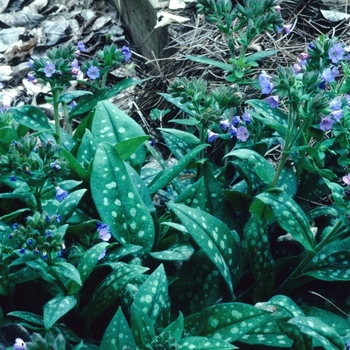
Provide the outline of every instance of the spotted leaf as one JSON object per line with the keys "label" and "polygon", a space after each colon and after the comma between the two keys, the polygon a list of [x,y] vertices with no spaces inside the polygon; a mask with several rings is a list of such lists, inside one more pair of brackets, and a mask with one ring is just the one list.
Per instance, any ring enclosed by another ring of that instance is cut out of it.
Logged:
{"label": "spotted leaf", "polygon": [[55,278],[58,275],[63,277],[63,275],[66,279],[71,280],[75,282],[81,286],[82,284],[81,278],[79,273],[75,266],[65,261],[56,259],[58,260],[55,260],[54,265],[52,265],[48,266],[47,271],[47,272],[52,274]]}
{"label": "spotted leaf", "polygon": [[69,193],[68,197],[62,201],[57,209],[57,214],[61,215],[61,222],[66,222],[72,215],[77,208],[78,205],[83,196],[87,190],[85,189],[81,189],[73,192]]}
{"label": "spotted leaf", "polygon": [[77,301],[73,296],[58,295],[46,303],[43,308],[44,324],[46,330],[49,330],[53,325],[53,324],[66,314],[76,305]]}
{"label": "spotted leaf", "polygon": [[104,334],[100,345],[99,350],[117,350],[122,349],[137,350],[136,345],[130,329],[121,309],[122,308],[118,308],[118,310],[112,319],[107,328]]}
{"label": "spotted leaf", "polygon": [[131,330],[138,348],[141,349],[145,349],[146,347],[152,340],[155,336],[155,332],[154,325],[148,314],[144,313],[140,309],[136,304],[132,304],[131,309],[130,321],[131,323]]}
{"label": "spotted leaf", "polygon": [[231,344],[226,341],[222,340],[206,338],[207,337],[187,337],[182,339],[181,339],[178,344],[178,350],[186,350],[190,349],[197,350],[216,349],[214,350],[229,349],[239,349],[239,348]]}
{"label": "spotted leaf", "polygon": [[305,268],[302,272],[305,275],[311,276],[317,279],[325,281],[350,281],[350,236],[342,240],[337,240],[328,244],[321,249],[318,253]]}
{"label": "spotted leaf", "polygon": [[240,338],[254,328],[261,326],[273,320],[271,313],[254,307],[248,304],[232,302],[234,303],[222,303],[205,309],[200,313],[191,315],[185,319],[185,328],[193,335],[198,335],[210,338],[220,339],[224,339],[228,342],[232,342]]}
{"label": "spotted leaf", "polygon": [[142,246],[148,251],[152,248],[154,239],[154,224],[148,208],[147,208],[131,180],[127,169],[123,161],[113,146],[107,143],[101,143],[98,148],[93,164],[93,169],[91,175],[91,190],[93,199],[101,218],[104,223],[109,225],[112,234],[121,244],[132,244]]}
{"label": "spotted leaf", "polygon": [[46,131],[51,132],[52,128],[48,122],[48,118],[43,112],[42,110],[37,107],[33,106],[26,105],[24,106],[16,107],[9,109],[13,117],[18,123],[36,131]]}
{"label": "spotted leaf", "polygon": [[156,329],[160,327],[164,329],[164,326],[168,324],[169,316],[168,283],[167,277],[165,273],[163,265],[160,265],[147,279],[139,289],[135,297],[133,305],[136,305],[141,312],[147,315]]}
{"label": "spotted leaf", "polygon": [[281,227],[285,230],[307,250],[312,251],[316,245],[316,241],[311,231],[309,222],[305,214],[296,202],[288,195],[280,189],[271,189],[256,196],[255,199],[250,207],[250,212],[264,219],[272,218],[272,212]]}
{"label": "spotted leaf", "polygon": [[222,221],[207,213],[198,209],[194,209],[182,204],[169,203],[168,206],[172,210],[195,241],[203,250],[211,261],[215,264],[226,283],[231,294],[233,295],[233,287],[237,284],[240,277],[241,269],[241,258],[240,247],[232,233]]}
{"label": "spotted leaf", "polygon": [[[141,127],[130,117],[119,109],[113,104],[107,101],[102,101],[97,104],[92,124],[92,133],[97,143],[108,142],[114,145],[119,142],[141,136],[145,136],[145,134]],[[128,158],[128,162],[139,171],[144,162],[146,154],[146,146],[141,146]]]}
{"label": "spotted leaf", "polygon": [[255,173],[260,179],[262,181],[266,184],[271,185],[275,174],[275,172],[272,164],[266,160],[266,159],[256,152],[252,150],[247,149],[237,149],[232,151],[228,153],[225,157],[233,157],[233,159],[237,159],[241,162],[244,162],[248,164],[251,172]]}
{"label": "spotted leaf", "polygon": [[88,325],[100,314],[110,305],[113,303],[118,296],[120,292],[130,280],[131,280],[136,276],[142,274],[148,270],[148,268],[136,265],[128,265],[124,263],[118,262],[116,266],[115,270],[110,273],[96,288],[91,296],[87,305],[83,309],[82,313],[87,325]]}
{"label": "spotted leaf", "polygon": [[301,332],[309,336],[318,340],[321,344],[324,349],[329,350],[344,350],[344,342],[334,328],[329,326],[322,321],[318,318],[309,316],[301,316],[293,318],[288,322],[298,327]]}
{"label": "spotted leaf", "polygon": [[182,242],[184,243],[177,242],[170,246],[168,249],[150,253],[151,256],[156,259],[168,261],[178,261],[189,260],[192,255],[194,251],[194,249],[190,243]]}
{"label": "spotted leaf", "polygon": [[93,159],[95,155],[97,147],[97,143],[89,129],[86,129],[80,145],[77,154],[77,161],[80,163],[84,164],[84,162],[91,162]]}

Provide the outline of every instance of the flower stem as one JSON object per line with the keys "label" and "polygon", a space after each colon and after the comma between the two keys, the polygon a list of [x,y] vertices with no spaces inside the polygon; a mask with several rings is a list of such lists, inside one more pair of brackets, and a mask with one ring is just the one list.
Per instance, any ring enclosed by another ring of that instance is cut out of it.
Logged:
{"label": "flower stem", "polygon": [[58,109],[59,101],[58,103],[59,95],[59,91],[57,88],[53,88],[55,89],[52,89],[53,102],[54,112],[55,127],[55,131],[57,136],[57,144],[61,146],[62,145],[61,136],[60,122],[59,117]]}

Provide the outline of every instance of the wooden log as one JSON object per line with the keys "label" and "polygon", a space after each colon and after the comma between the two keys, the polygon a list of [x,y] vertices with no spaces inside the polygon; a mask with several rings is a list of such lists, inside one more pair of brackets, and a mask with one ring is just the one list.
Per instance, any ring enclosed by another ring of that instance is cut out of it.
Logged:
{"label": "wooden log", "polygon": [[127,33],[130,37],[137,51],[147,58],[151,60],[155,58],[163,57],[163,49],[169,42],[169,36],[167,27],[164,27],[153,29],[157,22],[157,12],[152,4],[154,4],[154,0],[142,0],[108,0],[117,10],[123,25]]}

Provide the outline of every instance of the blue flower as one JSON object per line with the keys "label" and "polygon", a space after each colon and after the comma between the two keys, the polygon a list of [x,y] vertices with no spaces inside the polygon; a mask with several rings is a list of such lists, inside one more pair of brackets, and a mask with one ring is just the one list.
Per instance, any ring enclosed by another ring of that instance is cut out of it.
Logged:
{"label": "blue flower", "polygon": [[104,241],[109,241],[109,240],[112,236],[110,232],[110,229],[108,225],[106,224],[100,223],[96,223],[96,225],[98,232],[99,238]]}
{"label": "blue flower", "polygon": [[335,68],[327,68],[323,71],[322,76],[325,82],[333,82],[335,81],[335,77],[339,74],[339,71],[337,67],[333,67]]}
{"label": "blue flower", "polygon": [[333,64],[337,64],[343,57],[345,51],[343,46],[341,43],[337,43],[329,49],[328,56],[330,60],[331,60]]}
{"label": "blue flower", "polygon": [[64,199],[68,197],[68,192],[62,189],[58,186],[56,188],[56,193],[55,198],[60,202],[62,202]]}
{"label": "blue flower", "polygon": [[18,228],[18,223],[15,223],[11,225],[11,229],[12,229],[14,230]]}
{"label": "blue flower", "polygon": [[55,219],[56,222],[59,223],[61,222],[62,218],[60,214],[58,214]]}
{"label": "blue flower", "polygon": [[61,170],[61,166],[60,166],[58,161],[56,160],[53,162],[52,162],[49,164],[51,169]]}
{"label": "blue flower", "polygon": [[322,131],[327,131],[331,129],[333,125],[334,121],[335,120],[333,120],[328,116],[327,116],[323,118],[322,117],[321,122],[319,126]]}
{"label": "blue flower", "polygon": [[52,63],[48,61],[47,61],[44,68],[44,72],[46,77],[49,78],[56,72],[55,65]]}
{"label": "blue flower", "polygon": [[69,104],[71,105],[69,105],[71,109],[74,109],[77,105],[77,104],[74,100]]}
{"label": "blue flower", "polygon": [[230,136],[232,139],[235,135],[236,137],[237,132],[237,128],[236,128],[232,125],[231,124],[230,132]]}
{"label": "blue flower", "polygon": [[50,224],[51,220],[50,216],[46,214],[45,216],[45,220],[48,224],[49,222]]}
{"label": "blue flower", "polygon": [[344,113],[343,110],[335,110],[337,111],[332,111],[331,114],[334,119],[338,122],[340,122],[340,120],[343,116]]}
{"label": "blue flower", "polygon": [[333,111],[338,110],[340,110],[342,107],[342,102],[341,100],[338,96],[334,98],[330,103],[330,107]]}
{"label": "blue flower", "polygon": [[82,41],[78,41],[77,45],[77,49],[82,52],[88,51],[87,50],[84,43]]}
{"label": "blue flower", "polygon": [[251,116],[246,110],[242,115],[242,117],[243,121],[247,124],[250,124],[251,122]]}
{"label": "blue flower", "polygon": [[51,231],[50,230],[46,230],[45,233],[45,237],[48,238],[52,238],[53,236]]}
{"label": "blue flower", "polygon": [[262,94],[268,94],[273,90],[274,86],[270,80],[270,76],[265,73],[267,72],[263,71],[262,72],[259,76],[259,84],[261,88],[262,92]]}
{"label": "blue flower", "polygon": [[226,131],[231,125],[230,121],[228,120],[230,119],[224,119],[226,120],[222,120],[219,125],[220,129],[224,131]]}
{"label": "blue flower", "polygon": [[45,260],[47,260],[48,256],[47,258],[47,252],[45,251],[43,251],[42,255],[42,259]]}
{"label": "blue flower", "polygon": [[238,127],[236,134],[238,140],[242,141],[243,142],[247,141],[247,139],[248,139],[250,135],[248,129],[243,126],[239,126],[241,127]]}
{"label": "blue flower", "polygon": [[220,136],[216,133],[210,130],[206,131],[208,132],[208,142],[212,142]]}
{"label": "blue flower", "polygon": [[104,258],[106,254],[106,247],[101,253],[98,258],[98,260],[100,260]]}
{"label": "blue flower", "polygon": [[276,108],[278,107],[279,99],[279,98],[276,94],[275,96],[271,96],[267,97],[265,101],[269,104],[270,108]]}
{"label": "blue flower", "polygon": [[29,66],[27,67],[33,68],[34,66],[34,61],[31,59],[30,59],[27,64]]}
{"label": "blue flower", "polygon": [[28,239],[27,242],[28,245],[32,245],[33,244],[33,240],[32,239]]}
{"label": "blue flower", "polygon": [[19,252],[21,254],[25,254],[26,252],[25,248],[22,247]]}
{"label": "blue flower", "polygon": [[234,116],[232,120],[232,124],[235,126],[239,124],[241,120],[240,117],[241,116]]}
{"label": "blue flower", "polygon": [[98,67],[94,66],[90,66],[87,72],[88,77],[93,80],[97,79],[98,77],[99,79],[100,73]]}
{"label": "blue flower", "polygon": [[128,62],[130,59],[132,55],[132,54],[130,50],[127,46],[124,45],[122,49],[122,54],[123,52],[125,62]]}
{"label": "blue flower", "polygon": [[24,341],[20,338],[16,338],[13,347],[14,350],[22,350],[26,349],[26,345]]}
{"label": "blue flower", "polygon": [[74,59],[71,64],[71,74],[76,75],[74,76],[78,75],[79,71],[80,71],[80,67],[78,63],[78,60],[76,59]]}
{"label": "blue flower", "polygon": [[12,174],[10,177],[10,181],[14,182],[17,181],[15,175]]}
{"label": "blue flower", "polygon": [[33,74],[28,73],[27,76],[28,81],[34,81],[35,77]]}

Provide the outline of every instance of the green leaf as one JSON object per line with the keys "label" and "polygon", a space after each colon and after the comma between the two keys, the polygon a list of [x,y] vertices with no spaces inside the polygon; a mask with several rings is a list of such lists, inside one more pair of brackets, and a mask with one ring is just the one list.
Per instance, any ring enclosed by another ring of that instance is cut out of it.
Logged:
{"label": "green leaf", "polygon": [[131,304],[131,313],[130,317],[131,329],[133,335],[138,349],[146,349],[146,345],[150,343],[155,335],[155,331],[154,326],[151,319],[146,313],[142,312],[136,304]]}
{"label": "green leaf", "polygon": [[120,307],[116,313],[109,324],[104,334],[100,345],[99,350],[119,350],[127,348],[131,350],[137,350],[136,345],[130,329],[128,324],[126,320]]}
{"label": "green leaf", "polygon": [[60,152],[60,156],[61,154],[67,162],[70,169],[77,175],[79,179],[83,180],[88,181],[88,177],[86,169],[84,168],[72,154],[63,148],[62,148]]}
{"label": "green leaf", "polygon": [[245,57],[246,62],[255,62],[264,58],[274,55],[274,54],[279,52],[281,50],[264,50],[266,51],[261,51],[257,52]]}
{"label": "green leaf", "polygon": [[80,285],[82,285],[82,283],[79,272],[78,271],[75,266],[65,261],[56,260],[55,263],[47,268],[47,272],[50,273],[53,269],[55,277],[57,275],[65,277],[68,281],[71,280],[75,282]]}
{"label": "green leaf", "polygon": [[8,214],[4,215],[0,217],[0,222],[10,222],[14,220],[14,219],[20,215],[25,212],[30,211],[30,209],[28,208],[21,208],[23,209],[19,209]]}
{"label": "green leaf", "polygon": [[34,106],[24,105],[25,106],[15,107],[11,108],[10,111],[13,117],[16,121],[22,125],[26,126],[31,129],[37,131],[45,131],[49,132],[53,130],[48,122],[48,118],[39,108]]}
{"label": "green leaf", "polygon": [[49,330],[53,325],[53,324],[66,314],[76,305],[77,301],[73,296],[58,295],[46,303],[43,308],[44,324],[46,330]]}
{"label": "green leaf", "polygon": [[99,101],[105,100],[105,96],[108,89],[104,88],[105,89],[99,89],[95,91],[94,91],[93,95],[86,95],[81,97],[78,102],[74,109],[70,112],[70,116],[72,117],[77,115],[86,113],[92,110],[93,110]]}
{"label": "green leaf", "polygon": [[280,226],[285,230],[308,251],[313,251],[316,244],[316,240],[311,231],[309,222],[305,214],[299,206],[293,199],[280,189],[271,189],[256,196],[250,208],[250,212],[264,219],[270,216],[270,211],[272,211]]}
{"label": "green leaf", "polygon": [[93,199],[99,213],[102,221],[110,227],[111,232],[116,239],[123,244],[130,243],[136,245],[143,246],[147,251],[151,250],[154,240],[154,224],[148,208],[144,203],[138,192],[135,188],[129,176],[129,173],[124,163],[113,146],[107,143],[103,143],[99,145],[93,164],[93,169],[91,175],[91,190]]}
{"label": "green leaf", "polygon": [[[80,145],[77,154],[77,160],[79,163],[83,163],[84,161],[91,162],[93,159],[95,155],[97,147],[97,143],[89,129],[86,129]],[[84,171],[86,174],[86,170],[82,167],[81,167]]]}
{"label": "green leaf", "polygon": [[92,93],[88,91],[84,90],[76,90],[74,91],[69,91],[64,93],[59,96],[58,103],[68,103],[72,101],[77,98],[87,95],[92,95]]}
{"label": "green leaf", "polygon": [[187,350],[191,349],[202,350],[211,349],[215,350],[228,349],[239,349],[239,348],[225,341],[216,339],[212,339],[203,337],[188,337],[181,339],[178,344],[179,345],[177,349],[180,350]]}
{"label": "green leaf", "polygon": [[[181,110],[185,112],[191,118],[187,119],[179,119],[168,121],[171,122],[176,122],[181,124],[181,121],[183,121],[185,126],[186,125],[198,125],[198,122],[193,118],[195,115],[194,111],[187,108],[186,104],[180,102],[182,98],[176,98],[171,96],[171,94],[162,93],[158,94],[164,98],[164,99],[180,109]],[[191,124],[186,124],[186,123],[190,123]]]}
{"label": "green leaf", "polygon": [[41,316],[39,316],[30,312],[22,311],[15,311],[7,313],[7,316],[11,316],[19,318],[23,320],[40,326],[41,327],[45,326],[44,325],[43,317]]}
{"label": "green leaf", "polygon": [[301,316],[290,319],[288,322],[298,327],[301,332],[311,337],[317,339],[321,343],[323,348],[327,350],[336,350],[334,349],[343,350],[344,348],[344,342],[334,328],[330,327],[318,318],[314,317]]}
{"label": "green leaf", "polygon": [[327,186],[332,192],[332,196],[335,203],[339,209],[341,209],[346,212],[348,207],[344,200],[344,188],[340,184],[332,182],[325,178],[323,178],[323,180]]}
{"label": "green leaf", "polygon": [[188,132],[183,131],[181,130],[166,128],[157,128],[163,133],[169,133],[175,136],[180,139],[189,144],[198,145],[200,142],[200,140],[194,135]]}
{"label": "green leaf", "polygon": [[124,263],[118,262],[116,266],[115,270],[110,273],[96,288],[91,296],[89,301],[83,310],[82,313],[86,323],[88,325],[100,314],[109,306],[111,305],[118,296],[120,292],[126,285],[130,281],[135,277],[146,272],[148,268],[136,265],[128,265]]}
{"label": "green leaf", "polygon": [[171,153],[178,159],[182,158],[191,151],[194,147],[193,145],[186,142],[174,135],[170,133],[162,132],[161,130],[161,133],[166,144],[166,145]]}
{"label": "green leaf", "polygon": [[189,260],[193,253],[194,253],[194,249],[190,243],[176,243],[172,245],[168,248],[168,249],[155,252],[150,252],[150,256],[151,256],[156,259],[168,261],[180,261]]}
{"label": "green leaf", "polygon": [[146,280],[139,289],[134,299],[134,303],[142,313],[146,314],[151,321],[155,329],[162,328],[167,325],[170,316],[168,294],[168,281],[162,263]]}
{"label": "green leaf", "polygon": [[57,209],[57,214],[61,214],[61,222],[66,222],[72,215],[77,208],[78,205],[83,196],[87,190],[85,189],[81,189],[73,192],[69,193],[68,197],[62,201]]}
{"label": "green leaf", "polygon": [[253,329],[260,326],[265,325],[269,322],[273,321],[273,318],[269,312],[254,307],[248,304],[234,302],[230,303],[222,303],[205,309],[201,312],[190,316],[185,319],[185,328],[188,329],[191,334],[203,336],[216,339],[224,339],[228,342],[232,342],[240,338]]}
{"label": "green leaf", "polygon": [[246,224],[244,230],[244,243],[247,247],[248,255],[253,274],[257,284],[254,290],[254,301],[256,302],[264,299],[274,291],[275,279],[275,264],[271,252],[267,227],[262,220],[254,215],[252,215]]}
{"label": "green leaf", "polygon": [[168,207],[173,211],[180,221],[183,226],[185,226],[189,233],[195,241],[203,250],[219,271],[226,283],[231,294],[233,295],[233,288],[239,282],[242,265],[240,248],[232,233],[222,221],[207,213],[198,209],[194,209],[182,204],[168,203]]}
{"label": "green leaf", "polygon": [[106,242],[102,242],[95,245],[84,253],[84,254],[80,259],[78,267],[78,271],[80,275],[81,280],[81,284],[70,280],[67,284],[67,288],[70,293],[75,293],[79,291],[86,280],[90,275],[94,269],[98,262],[98,259],[100,255],[109,244]]}
{"label": "green leaf", "polygon": [[[92,124],[92,132],[97,144],[104,142],[108,142],[114,145],[119,142],[141,136],[145,136],[143,129],[130,117],[109,101],[102,101],[97,104]],[[140,169],[144,162],[146,154],[146,147],[141,145],[128,159],[131,166],[138,170]]]}
{"label": "green leaf", "polygon": [[132,86],[140,84],[153,78],[151,76],[150,78],[140,79],[142,80],[131,78],[126,78],[122,80],[113,86],[106,94],[104,99],[109,99],[120,93],[122,91]]}
{"label": "green leaf", "polygon": [[272,164],[266,160],[266,159],[256,152],[252,150],[247,149],[243,148],[245,149],[240,149],[234,150],[226,154],[224,158],[230,156],[248,164],[251,169],[251,171],[255,173],[265,184],[271,185],[275,174],[275,172]]}
{"label": "green leaf", "polygon": [[179,313],[179,317],[174,321],[167,326],[163,331],[163,333],[168,332],[169,332],[170,336],[176,339],[177,342],[179,342],[183,334],[184,328],[184,319],[182,314],[180,310]]}
{"label": "green leaf", "polygon": [[136,152],[139,147],[143,145],[143,143],[147,141],[150,137],[151,136],[137,136],[123,141],[121,141],[115,144],[115,148],[122,159],[123,160],[127,160],[130,156]]}
{"label": "green leaf", "polygon": [[218,61],[208,58],[205,56],[196,56],[186,55],[185,57],[190,60],[196,62],[214,66],[222,69],[222,70],[231,72],[233,71],[233,67],[232,64],[229,64]]}
{"label": "green leaf", "polygon": [[337,240],[330,243],[323,247],[307,266],[303,269],[302,274],[314,277],[314,278],[325,281],[350,281],[350,237],[341,240]]}
{"label": "green leaf", "polygon": [[178,163],[170,168],[167,168],[159,172],[157,176],[151,182],[148,187],[151,195],[153,195],[159,190],[166,186],[192,162],[193,158],[210,145],[204,144],[205,145],[200,145],[195,148],[184,157],[178,161]]}

